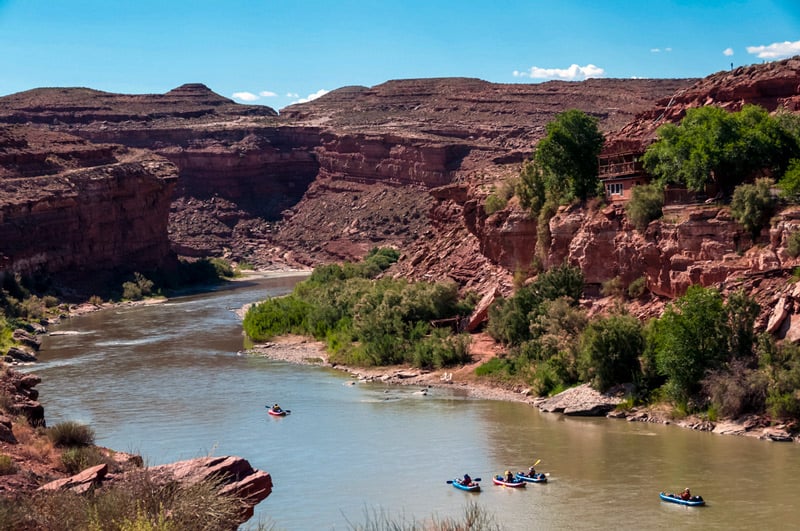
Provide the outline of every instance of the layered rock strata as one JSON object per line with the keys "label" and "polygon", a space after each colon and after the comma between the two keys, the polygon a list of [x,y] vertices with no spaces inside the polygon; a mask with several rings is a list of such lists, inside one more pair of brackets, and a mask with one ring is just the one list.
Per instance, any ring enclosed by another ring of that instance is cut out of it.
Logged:
{"label": "layered rock strata", "polygon": [[167,216],[177,176],[176,168],[166,160],[148,152],[117,151],[111,146],[98,146],[68,135],[18,127],[3,130],[0,136],[0,167],[3,171],[0,188],[0,269],[26,274],[89,271],[152,269],[166,265],[172,256],[167,235]]}

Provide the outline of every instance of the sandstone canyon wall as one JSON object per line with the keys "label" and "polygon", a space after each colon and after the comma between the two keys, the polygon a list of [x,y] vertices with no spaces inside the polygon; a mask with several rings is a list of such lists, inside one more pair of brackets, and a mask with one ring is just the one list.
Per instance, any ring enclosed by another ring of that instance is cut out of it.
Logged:
{"label": "sandstone canyon wall", "polygon": [[[748,102],[795,111],[800,77],[797,59],[717,73],[702,80],[632,80],[594,79],[579,83],[561,82],[505,85],[460,78],[391,81],[374,87],[344,87],[313,101],[283,109],[280,115],[265,107],[236,104],[198,84],[185,85],[163,95],[117,95],[82,89],[39,89],[0,98],[0,123],[28,123],[27,127],[79,136],[90,146],[119,144],[161,155],[179,169],[167,227],[173,251],[186,256],[224,255],[260,266],[311,265],[327,261],[360,258],[373,246],[392,245],[404,252],[394,274],[418,278],[455,281],[469,290],[509,292],[513,272],[530,268],[536,246],[536,224],[512,201],[507,208],[488,216],[483,207],[486,196],[515,177],[556,113],[576,107],[596,117],[610,141],[646,145],[662,122],[679,120],[686,108],[710,102],[735,109]],[[756,247],[721,207],[679,209],[640,234],[629,226],[621,209],[563,209],[550,221],[551,240],[545,244],[544,266],[567,262],[582,266],[588,281],[596,286],[616,276],[626,282],[644,275],[653,294],[673,298],[692,282],[715,283],[792,264],[782,249],[788,233],[795,229],[794,213],[785,213],[781,231],[764,237],[770,244]],[[86,245],[77,245],[74,252],[87,253]]]}
{"label": "sandstone canyon wall", "polygon": [[29,274],[41,272],[47,273],[148,270],[167,265],[172,255],[166,232],[170,202],[177,179],[177,170],[171,163],[151,153],[120,150],[113,146],[92,144],[69,135],[20,126],[0,128],[0,270]]}

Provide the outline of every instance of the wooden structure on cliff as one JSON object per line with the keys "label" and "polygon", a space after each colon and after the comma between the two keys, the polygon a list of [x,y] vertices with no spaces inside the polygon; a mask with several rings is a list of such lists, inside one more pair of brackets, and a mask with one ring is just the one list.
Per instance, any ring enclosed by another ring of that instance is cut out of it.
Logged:
{"label": "wooden structure on cliff", "polygon": [[598,176],[604,186],[606,199],[612,203],[630,200],[632,186],[648,183],[649,179],[645,173],[641,159],[643,153],[639,151],[625,151],[612,153],[602,153],[598,158],[599,171]]}

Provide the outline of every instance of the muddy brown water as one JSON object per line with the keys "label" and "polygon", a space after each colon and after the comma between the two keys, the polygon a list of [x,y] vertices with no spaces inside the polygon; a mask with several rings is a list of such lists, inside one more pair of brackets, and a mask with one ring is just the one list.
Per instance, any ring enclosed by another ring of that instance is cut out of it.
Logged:
{"label": "muddy brown water", "polygon": [[[274,493],[259,505],[248,529],[259,521],[287,530],[346,529],[385,517],[405,523],[461,516],[467,503],[474,502],[493,515],[503,529],[786,529],[800,525],[800,445],[694,432],[676,427],[591,418],[570,418],[541,412],[525,404],[464,398],[449,390],[431,389],[425,396],[418,388],[352,383],[352,377],[330,369],[297,365],[239,354],[244,346],[241,325],[233,310],[247,303],[289,291],[302,276],[281,276],[236,283],[225,289],[173,299],[163,304],[112,309],[69,320],[53,329],[44,342],[38,365],[30,369],[44,379],[39,389],[49,425],[68,419],[86,422],[95,428],[99,445],[140,453],[150,465],[207,455],[241,455],[273,476]],[[549,482],[515,490],[491,485],[491,475],[509,469],[523,469],[539,458],[538,470],[550,473]],[[679,490],[687,486],[707,500],[708,507],[689,508],[659,501],[658,492],[664,489]],[[472,494],[453,489],[446,481],[467,472],[484,480],[482,493]],[[265,405],[277,402],[292,413],[284,418],[267,416]]]}

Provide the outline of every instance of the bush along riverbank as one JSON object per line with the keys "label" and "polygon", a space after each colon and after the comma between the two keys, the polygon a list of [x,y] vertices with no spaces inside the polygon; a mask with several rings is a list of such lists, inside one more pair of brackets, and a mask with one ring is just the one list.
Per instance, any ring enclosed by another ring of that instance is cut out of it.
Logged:
{"label": "bush along riverbank", "polygon": [[[429,385],[462,385],[468,388],[503,390],[498,398],[522,399],[548,411],[579,415],[607,415],[638,421],[672,423],[701,430],[756,436],[772,440],[796,440],[800,408],[800,348],[790,342],[777,343],[769,334],[754,329],[760,306],[742,291],[724,297],[717,289],[692,286],[685,295],[668,304],[662,315],[643,323],[618,304],[610,313],[591,317],[580,303],[584,287],[581,271],[565,264],[542,273],[507,298],[498,298],[489,309],[486,330],[494,346],[440,324],[464,321],[474,306],[474,295],[460,296],[455,286],[378,278],[397,256],[391,251],[375,249],[363,263],[320,266],[288,296],[272,299],[250,307],[244,319],[245,332],[256,341],[268,341],[285,333],[314,337],[326,350],[327,363],[344,368],[366,379]],[[573,395],[572,405],[561,407]]]}

